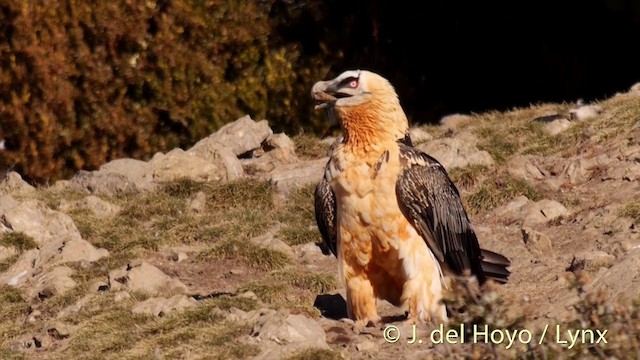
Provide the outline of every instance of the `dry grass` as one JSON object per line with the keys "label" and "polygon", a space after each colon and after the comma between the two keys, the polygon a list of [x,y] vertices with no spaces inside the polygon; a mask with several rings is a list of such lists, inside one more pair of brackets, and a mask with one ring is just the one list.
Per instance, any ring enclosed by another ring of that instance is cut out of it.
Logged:
{"label": "dry grass", "polygon": [[292,139],[295,145],[296,153],[299,158],[304,159],[315,159],[323,157],[327,155],[330,145],[321,141],[317,136],[313,135],[304,134],[300,134],[293,137]]}
{"label": "dry grass", "polygon": [[626,204],[620,207],[616,213],[620,216],[627,217],[633,219],[636,224],[640,224],[640,199],[637,199]]}
{"label": "dry grass", "polygon": [[239,292],[246,291],[251,291],[255,293],[261,301],[267,303],[270,307],[278,309],[283,308],[288,308],[295,312],[303,313],[313,317],[318,317],[320,314],[318,310],[312,306],[315,298],[318,294],[327,293],[337,288],[337,281],[329,274],[304,271],[293,268],[289,268],[272,272],[264,279],[246,284],[239,289]]}
{"label": "dry grass", "polygon": [[451,179],[457,187],[468,190],[477,185],[480,179],[484,177],[490,170],[488,167],[481,165],[474,165],[476,164],[460,168],[452,168],[448,173]]}
{"label": "dry grass", "polygon": [[266,271],[280,269],[291,263],[290,257],[286,254],[277,250],[263,248],[250,242],[242,241],[227,240],[220,244],[209,249],[203,251],[198,254],[199,261],[213,261],[219,259],[239,259],[256,269]]}
{"label": "dry grass", "polygon": [[20,256],[16,254],[16,255],[9,256],[1,260],[0,261],[0,272],[3,272],[10,268],[10,267],[18,261],[19,257]]}
{"label": "dry grass", "polygon": [[309,185],[292,190],[289,194],[286,201],[280,210],[277,220],[283,224],[278,236],[285,242],[290,245],[294,245],[303,244],[311,242],[320,242],[321,238],[316,226],[314,207],[314,197],[315,185]]}
{"label": "dry grass", "polygon": [[0,288],[0,334],[4,334],[0,339],[0,349],[5,349],[11,338],[24,333],[32,328],[32,326],[20,324],[22,326],[17,326],[16,322],[23,320],[30,313],[30,307],[23,297],[19,290],[11,286],[2,285]]}
{"label": "dry grass", "polygon": [[[175,358],[198,354],[206,354],[206,358],[217,359],[241,359],[257,354],[257,347],[239,342],[239,337],[250,334],[250,326],[228,322],[213,312],[222,302],[217,300],[202,301],[199,306],[179,313],[172,313],[160,318],[132,313],[130,309],[134,300],[124,300],[117,303],[113,302],[113,295],[108,293],[99,293],[78,313],[69,316],[60,320],[71,325],[79,326],[79,330],[70,338],[68,347],[61,351],[63,355],[73,358],[117,359],[122,358],[153,358],[160,355],[164,358]],[[239,302],[240,308],[247,304]]]}
{"label": "dry grass", "polygon": [[19,252],[21,253],[28,250],[36,248],[38,245],[33,238],[21,232],[11,232],[0,235],[0,246],[11,247],[15,248]]}
{"label": "dry grass", "polygon": [[285,360],[339,360],[343,358],[335,351],[323,349],[310,348],[298,351],[285,358]]}
{"label": "dry grass", "polygon": [[465,197],[467,208],[471,214],[475,214],[490,210],[505,203],[510,200],[518,196],[523,195],[533,201],[541,200],[544,196],[542,191],[525,181],[520,179],[516,179],[512,177],[505,172],[501,172],[490,178],[478,185],[476,191],[467,197]]}

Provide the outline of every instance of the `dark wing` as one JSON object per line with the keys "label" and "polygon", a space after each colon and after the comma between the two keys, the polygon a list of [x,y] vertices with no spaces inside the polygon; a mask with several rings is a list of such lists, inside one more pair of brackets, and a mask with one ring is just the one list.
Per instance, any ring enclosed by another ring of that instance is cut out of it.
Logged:
{"label": "dark wing", "polygon": [[[328,255],[331,253],[337,256],[337,245],[336,202],[335,195],[332,190],[328,181],[323,177],[316,187],[314,195],[314,201],[316,222],[323,240],[321,247],[323,254]],[[408,131],[401,140],[397,140],[402,144],[410,146],[412,145],[411,139]]]}
{"label": "dark wing", "polygon": [[443,166],[436,160],[430,156],[414,148],[400,144],[400,155],[403,169],[399,176],[396,186],[396,192],[400,209],[417,231],[423,238],[437,259],[441,262],[445,262],[454,273],[461,274],[467,269],[475,275],[480,283],[484,282],[487,277],[496,278],[500,281],[504,277],[505,282],[509,272],[505,269],[509,262],[505,257],[497,253],[492,262],[486,262],[487,271],[493,264],[497,268],[490,271],[484,272],[483,252],[480,248],[477,238],[464,208],[457,189],[448,176]]}
{"label": "dark wing", "polygon": [[316,187],[314,196],[315,214],[317,224],[323,240],[321,247],[323,254],[328,255],[331,253],[337,257],[336,208],[336,202],[335,195],[332,190],[328,181],[323,177]]}

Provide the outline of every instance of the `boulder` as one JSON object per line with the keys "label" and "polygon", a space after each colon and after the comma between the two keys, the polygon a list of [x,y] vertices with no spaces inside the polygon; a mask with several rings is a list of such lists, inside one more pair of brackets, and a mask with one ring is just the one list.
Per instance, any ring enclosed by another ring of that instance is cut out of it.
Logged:
{"label": "boulder", "polygon": [[248,115],[243,117],[222,127],[216,132],[201,140],[188,151],[201,151],[200,148],[209,147],[212,142],[225,148],[229,148],[237,157],[260,147],[262,143],[267,137],[273,133],[266,120],[256,122]]}
{"label": "boulder", "polygon": [[109,285],[111,291],[120,291],[125,290],[130,292],[135,291],[156,297],[169,297],[178,294],[187,294],[187,287],[181,282],[165,274],[158,268],[145,262],[132,263],[123,268],[114,270],[109,273]]}
{"label": "boulder", "polygon": [[188,308],[195,307],[198,303],[194,298],[178,294],[169,298],[159,297],[150,298],[135,305],[132,309],[132,313],[143,314],[147,314],[160,317],[173,312],[178,312]]}
{"label": "boulder", "polygon": [[324,175],[324,171],[328,158],[320,158],[322,159],[301,161],[295,163],[282,165],[277,167],[268,174],[267,178],[276,185],[278,190],[285,193],[295,188],[311,184],[317,184]]}
{"label": "boulder", "polygon": [[475,165],[490,166],[494,164],[494,160],[488,152],[479,150],[475,145],[476,139],[470,135],[465,138],[458,137],[452,138],[447,138],[437,139],[418,146],[418,148],[426,152],[435,158],[447,169],[458,167],[465,167],[469,165]]}
{"label": "boulder", "polygon": [[16,172],[11,171],[4,178],[0,179],[0,195],[12,194],[14,195],[31,193],[35,191],[35,188],[23,180],[21,176]]}
{"label": "boulder", "polygon": [[326,335],[322,327],[316,321],[299,314],[295,315],[290,314],[287,310],[282,310],[275,313],[268,313],[259,317],[251,335],[260,345],[262,352],[253,359],[270,359],[283,358],[290,353],[308,348],[330,349],[326,341]]}
{"label": "boulder", "polygon": [[147,179],[159,182],[171,181],[185,177],[189,178],[195,181],[216,181],[225,180],[227,176],[226,170],[220,166],[199,157],[191,153],[183,151],[182,149],[176,148],[166,154],[158,153],[150,160],[149,164],[150,168],[149,172],[145,175]]}
{"label": "boulder", "polygon": [[86,209],[90,211],[100,218],[111,218],[117,216],[121,210],[119,206],[108,202],[94,195],[90,195],[80,200],[74,201],[70,201],[63,199],[60,204],[59,209],[64,212],[68,212],[75,209]]}

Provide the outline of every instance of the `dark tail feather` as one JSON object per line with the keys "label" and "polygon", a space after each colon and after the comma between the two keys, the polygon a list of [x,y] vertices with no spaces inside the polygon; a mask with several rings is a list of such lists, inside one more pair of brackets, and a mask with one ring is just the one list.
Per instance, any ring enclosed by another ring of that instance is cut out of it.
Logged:
{"label": "dark tail feather", "polygon": [[494,280],[501,283],[506,283],[511,272],[507,268],[511,263],[509,259],[502,255],[485,249],[481,249],[482,262],[481,265],[483,271],[486,278]]}

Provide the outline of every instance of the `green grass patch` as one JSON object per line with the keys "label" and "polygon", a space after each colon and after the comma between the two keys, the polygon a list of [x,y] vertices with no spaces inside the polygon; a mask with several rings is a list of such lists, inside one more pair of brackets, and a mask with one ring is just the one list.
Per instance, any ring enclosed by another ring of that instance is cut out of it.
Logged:
{"label": "green grass patch", "polygon": [[8,232],[0,235],[0,246],[10,247],[14,248],[21,253],[28,250],[32,249],[37,248],[38,244],[32,237],[24,233],[20,232]]}
{"label": "green grass patch", "polygon": [[289,194],[285,203],[278,211],[277,220],[283,225],[280,230],[279,234],[279,238],[290,245],[295,245],[321,241],[320,234],[316,227],[314,201],[315,184],[293,189]]}
{"label": "green grass patch", "polygon": [[207,261],[219,259],[238,259],[257,269],[266,271],[280,269],[291,263],[291,258],[286,254],[280,251],[264,248],[250,242],[244,241],[236,241],[230,240],[224,242],[209,249],[203,251],[198,254],[198,260]]}
{"label": "green grass patch", "polygon": [[210,304],[223,310],[228,310],[232,308],[236,308],[245,311],[257,310],[259,304],[258,304],[257,300],[251,298],[234,296],[223,295],[219,297],[209,300]]}
{"label": "green grass patch", "polygon": [[541,200],[544,196],[543,192],[523,180],[514,178],[506,174],[502,174],[494,178],[488,179],[478,186],[477,190],[466,199],[468,211],[473,214],[490,210],[518,196],[523,195],[533,201]]}
{"label": "green grass patch", "polygon": [[335,290],[337,287],[337,281],[332,275],[325,273],[307,272],[301,271],[286,270],[282,271],[277,271],[270,274],[271,278],[279,282],[304,290],[308,290],[314,293],[326,293]]}
{"label": "green grass patch", "polygon": [[304,134],[300,134],[293,137],[292,139],[295,145],[296,153],[297,156],[302,159],[315,159],[327,156],[331,144],[324,143],[317,136],[313,135]]}
{"label": "green grass patch", "polygon": [[452,168],[448,173],[451,179],[457,187],[467,189],[471,188],[476,185],[481,178],[489,172],[489,168],[487,166],[474,164],[463,167]]}
{"label": "green grass patch", "polygon": [[5,346],[11,339],[32,329],[31,324],[16,324],[16,320],[27,316],[31,309],[30,305],[24,300],[20,291],[15,287],[6,285],[2,285],[0,288],[0,332],[3,336],[0,339],[0,349],[4,348]]}
{"label": "green grass patch", "polygon": [[640,200],[635,200],[620,207],[617,211],[618,216],[627,217],[633,219],[636,224],[640,224]]}
{"label": "green grass patch", "polygon": [[15,264],[18,260],[19,259],[19,255],[12,255],[0,260],[0,272],[4,272],[5,271]]}

